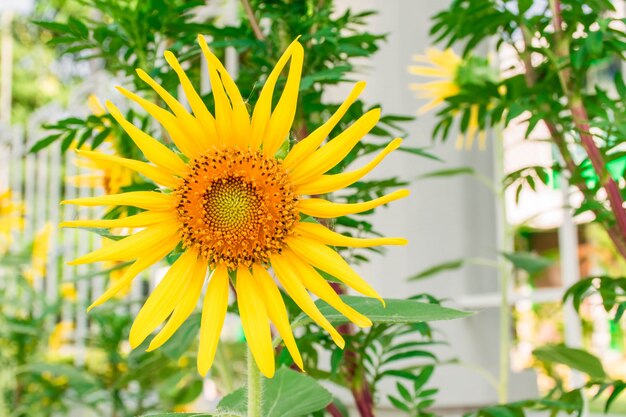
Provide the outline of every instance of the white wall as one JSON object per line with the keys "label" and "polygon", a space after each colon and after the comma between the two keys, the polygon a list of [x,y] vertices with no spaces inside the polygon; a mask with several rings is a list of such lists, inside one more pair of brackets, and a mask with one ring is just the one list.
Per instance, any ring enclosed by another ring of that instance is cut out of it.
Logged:
{"label": "white wall", "polygon": [[[472,256],[495,258],[496,246],[496,223],[493,197],[486,188],[469,177],[420,180],[411,185],[411,196],[378,212],[374,219],[377,227],[387,235],[407,237],[411,243],[406,247],[389,249],[386,257],[379,257],[362,269],[363,275],[386,297],[402,297],[428,291],[438,297],[453,298],[468,294],[498,291],[497,276],[491,269],[473,267],[442,274],[429,280],[407,283],[406,278],[433,265],[449,260]],[[449,1],[419,0],[340,0],[341,8],[349,7],[355,10],[376,9],[380,13],[371,19],[370,31],[389,34],[388,41],[366,66],[358,78],[368,82],[364,97],[367,101],[382,103],[383,113],[414,114],[421,103],[407,86],[418,79],[407,72],[413,54],[422,53],[430,44],[428,37],[431,16],[445,7]],[[398,175],[407,180],[434,170],[470,165],[489,178],[493,175],[491,142],[486,151],[457,151],[454,146],[455,136],[446,143],[432,143],[430,136],[435,121],[432,112],[410,124],[410,135],[405,145],[421,147],[432,145],[432,152],[446,162],[440,163],[397,152],[389,157],[373,174],[383,176]],[[438,349],[442,359],[457,357],[462,361],[485,367],[496,376],[498,371],[498,311],[492,308],[467,319],[436,324],[451,344],[450,348]],[[496,392],[475,372],[463,367],[450,365],[438,367],[432,385],[441,389],[437,404],[452,411],[497,401]],[[537,392],[532,375],[512,375],[512,399],[531,397]]]}

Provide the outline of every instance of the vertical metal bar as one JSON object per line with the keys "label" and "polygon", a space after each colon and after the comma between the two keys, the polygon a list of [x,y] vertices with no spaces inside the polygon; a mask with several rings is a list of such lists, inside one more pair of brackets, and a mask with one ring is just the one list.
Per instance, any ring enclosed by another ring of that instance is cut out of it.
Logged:
{"label": "vertical metal bar", "polygon": [[[61,235],[63,264],[62,265],[62,277],[63,281],[72,282],[76,288],[78,284],[74,280],[76,277],[76,267],[68,265],[66,262],[75,258],[77,254],[78,231],[75,229],[62,229]],[[76,175],[76,168],[72,161],[72,155],[66,152],[64,160],[66,176],[62,185],[64,189],[63,199],[74,199],[77,195],[77,190],[75,186],[68,183],[66,178]],[[61,314],[62,320],[74,323],[76,307],[70,303],[64,303]],[[73,205],[63,205],[62,210],[64,220],[70,220],[76,218],[76,207]]]}
{"label": "vertical metal bar", "polygon": [[11,122],[12,100],[12,82],[13,60],[13,39],[11,31],[11,27],[13,18],[13,11],[4,11],[0,17],[1,35],[0,66],[0,124],[9,127]]}
{"label": "vertical metal bar", "polygon": [[[574,221],[572,214],[572,209],[570,203],[570,188],[568,180],[565,176],[561,176],[561,183],[563,203],[563,211],[562,209],[563,220],[558,230],[561,278],[564,292],[574,284],[580,280],[580,261],[578,251],[578,237],[577,226]],[[563,305],[564,323],[564,333],[566,345],[573,347],[582,347],[582,336],[581,323],[577,313],[571,304],[567,303]],[[574,372],[572,376],[572,382],[573,386],[582,386],[584,381],[580,373]]]}
{"label": "vertical metal bar", "polygon": [[50,243],[48,253],[46,284],[46,293],[48,301],[53,302],[57,301],[59,290],[58,264],[60,252],[58,227],[59,221],[59,211],[60,191],[62,178],[61,167],[61,148],[59,142],[56,142],[48,148],[50,155],[48,173],[48,188],[49,187],[47,204],[48,208],[48,221],[52,226],[50,237]]}

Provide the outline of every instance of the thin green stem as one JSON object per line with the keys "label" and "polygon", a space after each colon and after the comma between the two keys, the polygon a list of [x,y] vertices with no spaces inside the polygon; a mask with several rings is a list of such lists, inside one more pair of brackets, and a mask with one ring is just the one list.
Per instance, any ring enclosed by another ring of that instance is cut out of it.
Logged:
{"label": "thin green stem", "polygon": [[253,356],[249,348],[248,347],[247,363],[248,381],[247,390],[248,406],[247,417],[262,417],[262,383],[261,374],[257,366]]}
{"label": "thin green stem", "polygon": [[219,343],[217,348],[216,355],[216,359],[215,364],[222,381],[225,392],[232,392],[234,388],[233,380],[232,379],[231,373],[227,364],[227,359],[224,353],[224,349],[223,344]]}
{"label": "thin green stem", "polygon": [[[512,267],[504,260],[502,260],[500,270],[500,283],[501,299],[500,303],[499,344],[499,372],[498,395],[499,403],[507,403],[508,391],[510,361],[509,356],[511,341],[510,327],[511,325],[511,317],[509,301],[509,288],[511,283],[512,273]],[[496,194],[496,213],[499,225],[498,247],[501,252],[509,253],[513,251],[513,232],[507,221],[506,214],[506,203],[503,189]],[[500,129],[494,129],[494,174],[496,181],[502,183],[504,176],[504,148],[503,139]]]}

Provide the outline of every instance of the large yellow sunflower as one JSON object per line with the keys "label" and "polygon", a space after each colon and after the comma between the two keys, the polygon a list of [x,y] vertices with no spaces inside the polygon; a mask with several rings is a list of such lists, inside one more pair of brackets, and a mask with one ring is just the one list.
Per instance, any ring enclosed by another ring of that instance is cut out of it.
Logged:
{"label": "large yellow sunflower", "polygon": [[[208,281],[202,312],[198,366],[201,375],[207,373],[213,361],[229,300],[229,279],[233,279],[243,328],[252,354],[262,373],[270,378],[274,373],[274,356],[269,323],[273,323],[297,365],[302,368],[303,364],[291,330],[282,296],[268,269],[273,269],[276,279],[300,308],[329,333],[340,347],[344,347],[344,339],[317,308],[307,291],[323,299],[356,324],[363,327],[371,325],[370,320],[344,303],[318,271],[329,273],[363,295],[381,298],[329,245],[357,247],[406,244],[406,240],[399,238],[356,239],[336,233],[306,218],[331,218],[365,211],[408,195],[405,189],[367,202],[352,204],[338,204],[319,198],[303,198],[307,194],[322,194],[335,191],[354,183],[373,169],[388,154],[400,145],[401,139],[395,139],[372,161],[355,171],[331,175],[324,174],[345,157],[355,145],[379,121],[380,109],[371,110],[326,145],[320,146],[364,88],[364,83],[358,83],[347,99],[328,121],[294,146],[283,160],[274,156],[288,136],[295,115],[304,51],[296,40],[286,50],[266,80],[251,116],[238,89],[222,64],[200,36],[199,42],[208,64],[215,103],[215,116],[208,110],[173,54],[167,51],[164,57],[178,75],[193,115],[141,69],[137,73],[169,106],[170,112],[120,87],[121,93],[141,106],[161,123],[180,152],[173,151],[125,119],[116,106],[107,101],[107,108],[145,155],[149,163],[89,151],[89,157],[130,168],[159,184],[157,191],[138,191],[65,201],[64,204],[133,206],[146,210],[137,215],[113,220],[80,220],[64,222],[65,227],[144,228],[130,236],[79,258],[73,264],[115,260],[134,260],[124,277],[94,302],[90,308],[102,304],[131,281],[138,273],[160,260],[180,245],[184,249],[139,312],[130,332],[130,344],[136,348],[163,322],[167,321],[150,343],[149,351],[165,343],[194,310],[204,285]],[[285,87],[276,105],[272,108],[273,94],[279,75],[290,62]]]}
{"label": "large yellow sunflower", "polygon": [[[417,111],[422,114],[436,107],[448,98],[458,95],[461,89],[457,82],[457,73],[464,60],[449,48],[443,51],[436,48],[429,48],[424,55],[414,55],[414,61],[423,65],[409,67],[409,72],[416,75],[435,79],[434,81],[419,83],[412,83],[411,88],[419,93],[417,97],[430,100]],[[486,132],[479,129],[478,115],[479,105],[471,105],[470,110],[470,115],[466,134],[458,134],[456,145],[456,149],[461,149],[465,145],[466,149],[471,149],[478,133],[478,145],[481,150],[486,148]]]}

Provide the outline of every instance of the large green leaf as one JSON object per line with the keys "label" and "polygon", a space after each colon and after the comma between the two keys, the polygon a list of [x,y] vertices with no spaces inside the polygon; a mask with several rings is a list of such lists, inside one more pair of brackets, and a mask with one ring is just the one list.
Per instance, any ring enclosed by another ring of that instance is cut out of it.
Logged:
{"label": "large green leaf", "polygon": [[551,259],[528,252],[516,252],[514,253],[502,253],[503,256],[512,263],[515,268],[524,270],[531,274],[535,274],[540,272],[552,265],[555,261]]}
{"label": "large green leaf", "polygon": [[[284,367],[278,370],[272,379],[263,379],[263,417],[299,417],[322,409],[332,402],[332,395],[315,380],[311,377]],[[241,388],[224,397],[219,403],[218,408],[223,413],[231,412],[237,415],[246,415],[246,388]]]}
{"label": "large green leaf", "polygon": [[597,357],[584,350],[568,347],[564,345],[546,345],[534,350],[533,354],[541,361],[551,363],[560,363],[585,373],[591,377],[597,379],[602,379],[606,378],[606,374],[600,361]]}
{"label": "large green leaf", "polygon": [[[465,317],[473,313],[453,309],[434,304],[426,303],[408,299],[385,299],[385,307],[376,299],[366,297],[342,295],[341,297],[344,302],[369,318],[374,323],[412,323],[455,319]],[[331,323],[339,324],[348,322],[348,319],[325,302],[317,299],[316,304],[322,313]],[[311,321],[309,317],[303,314],[294,319],[293,327],[310,323]]]}

